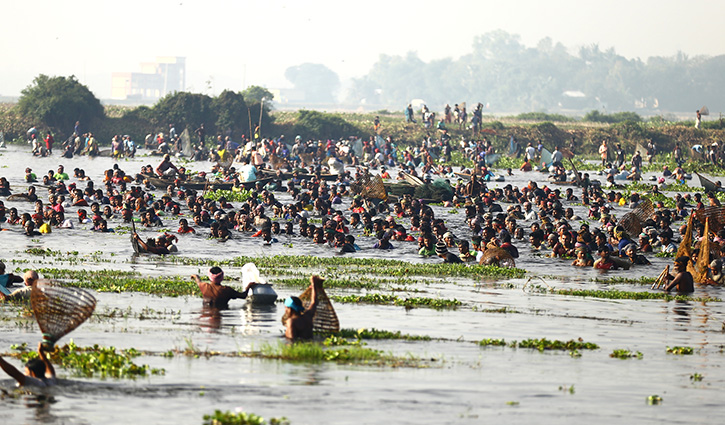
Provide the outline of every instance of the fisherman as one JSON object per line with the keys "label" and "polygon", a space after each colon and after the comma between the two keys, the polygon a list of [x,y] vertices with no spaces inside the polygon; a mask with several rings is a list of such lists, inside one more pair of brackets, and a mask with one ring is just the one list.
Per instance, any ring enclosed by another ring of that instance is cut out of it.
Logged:
{"label": "fisherman", "polygon": [[675,270],[677,273],[674,277],[668,274],[665,278],[672,281],[664,287],[664,289],[667,293],[676,287],[678,293],[690,293],[694,292],[694,280],[692,274],[687,270],[687,266],[690,260],[690,258],[686,256],[679,256],[674,261]]}
{"label": "fisherman", "polygon": [[48,359],[43,348],[42,342],[38,342],[38,358],[32,359],[25,364],[25,373],[20,372],[17,368],[10,364],[0,357],[0,366],[6,373],[17,381],[17,386],[48,387],[56,384],[55,372],[54,368]]}
{"label": "fisherman", "polygon": [[191,277],[197,284],[203,296],[204,301],[204,305],[217,308],[224,309],[228,308],[228,302],[232,299],[245,299],[250,289],[257,284],[253,282],[249,283],[243,292],[237,292],[234,288],[220,284],[224,278],[224,271],[219,267],[216,266],[209,269],[208,275],[210,280],[209,282],[201,281],[198,275],[194,274]]}
{"label": "fisherman", "polygon": [[284,303],[286,308],[285,316],[288,318],[285,321],[285,336],[290,339],[311,339],[313,335],[313,322],[318,304],[317,293],[322,290],[322,286],[324,279],[316,275],[310,276],[311,300],[309,306],[305,309],[300,298],[293,296],[287,298]]}
{"label": "fisherman", "polygon": [[6,269],[6,265],[2,262],[0,262],[0,296],[4,297],[10,295],[10,290],[6,289],[9,287],[13,287],[13,283],[18,283],[23,282],[23,278],[19,276],[15,275],[11,273],[7,274],[5,273]]}
{"label": "fisherman", "polygon": [[161,177],[170,177],[175,175],[179,173],[178,169],[171,161],[169,154],[165,154],[162,161],[156,169],[156,173]]}
{"label": "fisherman", "polygon": [[19,288],[12,291],[11,295],[6,295],[2,292],[0,292],[0,299],[9,300],[28,300],[30,297],[30,293],[33,285],[38,279],[38,273],[33,270],[27,270],[24,274],[22,281],[23,281],[25,286]]}

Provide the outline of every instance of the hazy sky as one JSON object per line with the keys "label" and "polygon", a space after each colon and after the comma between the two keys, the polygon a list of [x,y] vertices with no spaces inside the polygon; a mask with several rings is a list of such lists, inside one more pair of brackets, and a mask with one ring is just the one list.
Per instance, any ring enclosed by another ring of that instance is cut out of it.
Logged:
{"label": "hazy sky", "polygon": [[[0,96],[16,96],[40,73],[51,75],[75,75],[100,98],[109,98],[112,72],[139,72],[139,63],[153,61],[156,56],[183,56],[187,58],[187,90],[215,94],[224,89],[241,90],[250,84],[274,88],[291,86],[283,76],[287,67],[307,62],[322,63],[337,73],[344,80],[366,74],[381,54],[401,55],[414,50],[424,61],[447,57],[456,58],[471,51],[473,37],[498,29],[519,35],[526,46],[535,46],[540,39],[548,36],[575,52],[579,46],[596,43],[603,49],[613,48],[627,58],[674,55],[679,49],[691,56],[723,54],[725,1],[705,0],[690,2],[671,0],[546,1],[536,0],[383,1],[281,0],[248,1],[196,0],[131,0],[117,1],[95,0],[1,0],[3,35],[0,39]],[[212,90],[207,89],[207,81],[212,81]]]}

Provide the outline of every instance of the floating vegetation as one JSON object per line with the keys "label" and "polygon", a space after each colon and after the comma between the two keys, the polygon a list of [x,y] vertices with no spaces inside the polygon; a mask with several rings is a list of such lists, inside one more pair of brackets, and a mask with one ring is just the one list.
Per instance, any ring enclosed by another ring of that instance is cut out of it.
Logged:
{"label": "floating vegetation", "polygon": [[[70,369],[75,376],[87,377],[114,378],[128,378],[133,379],[150,375],[161,375],[165,373],[164,369],[152,368],[147,365],[138,365],[133,362],[133,358],[138,357],[141,353],[132,348],[118,351],[113,347],[103,347],[96,345],[89,347],[79,347],[72,341],[55,349],[49,356],[50,360],[64,369]],[[25,351],[20,354],[20,358],[25,362],[38,356],[36,351]]]}
{"label": "floating vegetation", "polygon": [[398,357],[384,353],[382,351],[364,347],[360,345],[350,345],[339,348],[327,348],[322,344],[311,342],[296,342],[292,344],[281,342],[276,345],[264,344],[258,355],[253,356],[269,359],[275,359],[299,362],[327,362],[373,364],[396,366],[410,366],[417,365],[420,361],[412,357]]}
{"label": "floating vegetation", "polygon": [[474,278],[483,277],[522,278],[527,273],[523,269],[478,265],[434,263],[412,264],[404,261],[367,258],[338,257],[294,256],[277,255],[268,257],[237,257],[226,260],[212,260],[196,258],[173,256],[164,257],[168,261],[180,264],[202,266],[227,266],[240,267],[249,262],[254,262],[258,268],[267,268],[278,269],[282,268],[341,267],[351,266],[349,270],[345,270],[346,273],[363,274],[372,274],[390,276],[445,276],[468,277]]}
{"label": "floating vegetation", "polygon": [[568,386],[568,388],[565,384],[564,386],[559,386],[559,391],[566,392],[573,395],[574,393],[575,395],[575,389],[574,385]]}
{"label": "floating vegetation", "polygon": [[444,299],[416,297],[410,298],[404,298],[394,295],[380,294],[334,296],[329,297],[334,301],[344,303],[362,303],[367,304],[390,305],[402,306],[407,308],[424,307],[439,309],[453,309],[463,304],[456,299]]}
{"label": "floating vegetation", "polygon": [[655,254],[655,257],[662,258],[673,258],[676,256],[676,252],[659,252]]}
{"label": "floating vegetation", "polygon": [[539,339],[527,339],[517,343],[514,341],[511,345],[520,348],[531,348],[536,349],[541,352],[545,350],[576,350],[583,349],[592,350],[599,349],[598,345],[593,343],[585,342],[582,339],[565,341],[555,340],[549,340],[545,338]]}
{"label": "floating vegetation", "polygon": [[647,398],[648,405],[657,405],[661,404],[663,400],[661,396],[657,395],[652,395]]}
{"label": "floating vegetation", "polygon": [[392,332],[390,331],[373,329],[362,329],[356,330],[348,328],[340,329],[338,335],[345,338],[352,338],[376,340],[382,340],[386,339],[393,340],[429,341],[432,338],[424,335],[422,336],[403,334],[399,331]]}
{"label": "floating vegetation", "polygon": [[627,349],[615,349],[609,356],[613,358],[624,359],[628,359],[632,358],[643,359],[643,354],[639,351],[633,352]]}
{"label": "floating vegetation", "polygon": [[690,376],[690,380],[691,380],[694,382],[700,382],[704,379],[703,375],[702,375],[698,373],[695,373]]}
{"label": "floating vegetation", "polygon": [[671,347],[667,346],[666,352],[670,354],[681,355],[690,355],[694,354],[694,350],[692,347],[686,346],[677,346]]}
{"label": "floating vegetation", "polygon": [[237,190],[210,190],[205,192],[203,196],[205,199],[209,199],[217,201],[223,197],[229,202],[245,202],[252,196],[253,190],[243,189],[245,188],[240,188]]}
{"label": "floating vegetation", "polygon": [[478,342],[478,345],[483,346],[506,346],[506,343],[504,339],[491,339],[487,338],[482,340]]}
{"label": "floating vegetation", "polygon": [[[359,289],[378,289],[382,286],[380,283],[371,279],[343,279],[327,278],[324,284],[326,288],[336,288]],[[298,278],[294,278],[276,279],[272,282],[276,285],[296,287],[299,288],[307,288],[310,284],[309,277],[302,277]]]}
{"label": "floating vegetation", "polygon": [[215,410],[213,414],[203,416],[203,425],[289,425],[290,423],[285,417],[279,418],[271,418],[268,424],[263,417],[251,413],[239,412],[234,413],[230,411]]}
{"label": "floating vegetation", "polygon": [[551,292],[561,295],[566,295],[597,298],[618,299],[643,300],[648,299],[661,299],[667,301],[675,301],[711,302],[722,302],[722,299],[713,297],[694,297],[686,295],[672,295],[666,292],[636,292],[616,290],[596,290],[574,289],[552,289]]}
{"label": "floating vegetation", "polygon": [[608,284],[632,284],[651,285],[657,278],[643,276],[639,278],[631,278],[616,276],[607,278],[593,278],[592,281],[597,283]]}

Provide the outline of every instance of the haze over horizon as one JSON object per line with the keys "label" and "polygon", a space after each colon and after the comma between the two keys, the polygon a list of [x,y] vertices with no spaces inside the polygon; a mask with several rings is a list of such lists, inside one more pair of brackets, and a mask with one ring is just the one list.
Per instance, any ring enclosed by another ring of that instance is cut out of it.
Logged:
{"label": "haze over horizon", "polygon": [[[84,0],[61,2],[39,0],[6,3],[5,36],[0,41],[3,58],[1,66],[0,96],[17,96],[38,74],[75,76],[101,99],[110,98],[111,72],[140,72],[140,63],[154,61],[157,56],[181,56],[187,58],[186,90],[214,95],[225,89],[240,91],[251,85],[275,88],[292,86],[284,77],[286,68],[304,63],[323,64],[338,74],[343,82],[365,75],[381,55],[403,55],[413,50],[425,61],[449,57],[457,58],[470,52],[475,37],[499,29],[520,37],[523,44],[532,48],[546,36],[575,52],[582,46],[597,44],[603,51],[612,48],[620,55],[645,61],[652,56],[672,56],[680,51],[689,56],[718,56],[725,52],[718,42],[725,33],[721,23],[725,2],[704,0],[694,5],[672,0],[610,1],[604,6],[598,3],[563,0],[548,2],[517,0],[504,3],[489,1],[460,1],[447,8],[428,0],[413,3],[370,0],[353,9],[346,3],[323,0],[300,2],[277,0],[254,2],[184,0],[128,1],[122,4]],[[30,26],[28,17],[35,18]]]}

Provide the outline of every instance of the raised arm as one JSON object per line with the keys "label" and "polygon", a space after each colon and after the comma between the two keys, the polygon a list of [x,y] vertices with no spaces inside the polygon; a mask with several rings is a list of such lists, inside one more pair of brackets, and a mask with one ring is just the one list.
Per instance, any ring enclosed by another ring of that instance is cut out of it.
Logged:
{"label": "raised arm", "polygon": [[20,386],[25,385],[26,380],[26,376],[15,367],[4,360],[4,358],[0,357],[0,366],[6,373],[17,381]]}
{"label": "raised arm", "polygon": [[52,364],[47,357],[44,350],[41,342],[39,342],[38,347],[38,351],[39,357],[43,362],[46,368],[45,373],[45,378],[55,378],[55,372],[54,368]]}

